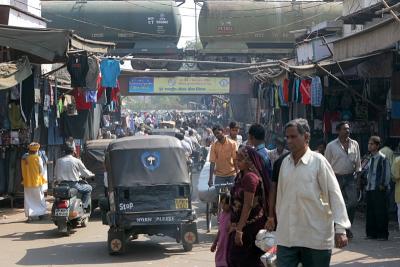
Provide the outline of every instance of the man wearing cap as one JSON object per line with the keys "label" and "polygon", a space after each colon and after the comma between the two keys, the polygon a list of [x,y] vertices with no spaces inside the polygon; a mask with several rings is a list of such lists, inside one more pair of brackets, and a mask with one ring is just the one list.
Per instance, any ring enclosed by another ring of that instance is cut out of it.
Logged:
{"label": "man wearing cap", "polygon": [[25,214],[28,218],[28,222],[41,217],[47,213],[47,209],[45,200],[44,196],[43,185],[47,182],[43,174],[44,170],[43,162],[41,158],[38,153],[40,148],[40,144],[36,143],[31,143],[28,147],[29,152],[24,155],[21,160],[21,167],[24,190],[24,202]]}

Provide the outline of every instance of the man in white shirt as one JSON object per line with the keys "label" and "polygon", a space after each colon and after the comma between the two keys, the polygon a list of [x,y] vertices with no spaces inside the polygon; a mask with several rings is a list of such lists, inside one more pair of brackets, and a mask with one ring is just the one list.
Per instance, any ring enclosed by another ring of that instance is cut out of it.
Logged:
{"label": "man in white shirt", "polygon": [[310,128],[306,119],[297,119],[288,123],[285,127],[287,142],[291,154],[283,160],[279,176],[277,192],[276,211],[278,223],[276,233],[278,248],[277,256],[278,266],[297,266],[299,262],[306,266],[329,267],[333,245],[339,248],[345,247],[348,242],[345,229],[351,225],[347,215],[345,205],[338,182],[330,165],[323,155],[310,150],[309,146],[310,134]]}
{"label": "man in white shirt", "polygon": [[[348,214],[351,223],[353,223],[358,202],[358,192],[357,187],[356,174],[361,171],[361,157],[358,143],[350,138],[350,126],[348,122],[340,122],[336,127],[338,134],[338,138],[329,143],[326,148],[325,155],[326,158],[331,165],[338,181],[345,201]],[[349,238],[353,237],[352,231],[348,230],[347,234]]]}
{"label": "man in white shirt", "polygon": [[87,169],[81,160],[73,156],[75,152],[75,147],[74,143],[67,142],[65,150],[66,156],[58,159],[56,163],[55,170],[55,177],[56,181],[60,182],[64,182],[68,183],[71,187],[76,188],[82,195],[82,201],[84,205],[84,208],[88,208],[90,201],[90,196],[92,191],[92,187],[88,184],[83,184],[79,183],[81,176],[87,178],[95,176],[91,171]]}

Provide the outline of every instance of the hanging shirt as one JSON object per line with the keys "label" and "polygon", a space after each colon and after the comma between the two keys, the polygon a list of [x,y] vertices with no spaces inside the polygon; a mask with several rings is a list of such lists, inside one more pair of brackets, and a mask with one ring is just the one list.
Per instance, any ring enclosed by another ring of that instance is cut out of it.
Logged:
{"label": "hanging shirt", "polygon": [[71,77],[71,87],[85,87],[86,85],[86,76],[88,72],[89,68],[87,55],[81,54],[70,54],[68,58],[67,65],[67,69]]}
{"label": "hanging shirt", "polygon": [[311,103],[311,80],[307,80],[309,79],[305,80],[302,80],[300,84],[300,91],[302,100],[301,102],[306,105],[310,105]]}
{"label": "hanging shirt", "polygon": [[11,129],[21,129],[26,127],[25,123],[21,114],[21,109],[20,105],[14,102],[12,102],[9,104],[9,108],[8,113]]}
{"label": "hanging shirt", "polygon": [[97,91],[95,90],[89,90],[84,92],[85,94],[85,99],[87,103],[96,103],[97,101]]}
{"label": "hanging shirt", "polygon": [[79,110],[89,110],[91,107],[91,103],[86,102],[86,98],[85,94],[81,89],[77,88],[78,89],[74,89],[73,93],[74,99],[75,97],[76,109]]}
{"label": "hanging shirt", "polygon": [[275,88],[274,92],[275,106],[276,109],[280,109],[280,98],[279,100],[280,96],[279,93],[278,88]]}
{"label": "hanging shirt", "polygon": [[117,81],[118,77],[120,74],[120,66],[119,61],[118,61],[114,59],[103,59],[101,62],[100,66],[102,78],[101,85],[104,87],[117,87]]}
{"label": "hanging shirt", "polygon": [[289,101],[289,79],[284,79],[283,84],[283,94],[285,102],[288,103]]}
{"label": "hanging shirt", "polygon": [[323,92],[323,90],[321,81],[320,77],[316,76],[312,78],[311,87],[311,105],[315,107],[320,107],[322,102]]}
{"label": "hanging shirt", "polygon": [[279,95],[280,105],[283,106],[287,106],[287,102],[286,104],[284,97],[284,93],[282,85],[280,85],[282,84],[278,85],[277,92]]}
{"label": "hanging shirt", "polygon": [[95,89],[97,89],[97,79],[99,75],[100,71],[99,66],[97,59],[93,57],[89,57],[88,60],[88,71],[86,75],[86,87],[92,90]]}
{"label": "hanging shirt", "polygon": [[297,103],[301,103],[300,87],[300,80],[301,79],[297,78],[296,77],[294,86],[295,88],[295,97],[294,101]]}

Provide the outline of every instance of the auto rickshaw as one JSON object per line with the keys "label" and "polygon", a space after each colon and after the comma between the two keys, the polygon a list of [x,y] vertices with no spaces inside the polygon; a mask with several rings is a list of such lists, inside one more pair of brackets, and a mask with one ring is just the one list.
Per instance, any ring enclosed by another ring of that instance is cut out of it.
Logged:
{"label": "auto rickshaw", "polygon": [[105,186],[104,179],[105,167],[104,163],[105,159],[105,152],[109,144],[114,139],[100,139],[88,141],[85,145],[82,155],[82,160],[85,165],[89,170],[95,174],[95,177],[87,180],[93,189],[91,196],[92,200],[92,209],[94,210],[98,205],[99,200],[105,196]]}
{"label": "auto rickshaw", "polygon": [[160,128],[152,130],[152,135],[161,135],[175,137],[175,134],[181,132],[177,129],[175,128]]}
{"label": "auto rickshaw", "polygon": [[176,124],[174,121],[163,121],[159,123],[159,127],[162,128],[175,128]]}
{"label": "auto rickshaw", "polygon": [[170,236],[183,245],[184,251],[191,251],[194,243],[198,242],[197,225],[195,221],[196,215],[191,203],[191,184],[185,153],[178,139],[167,136],[136,136],[122,138],[111,142],[106,153],[106,166],[108,174],[108,202],[101,205],[103,224],[109,224],[108,239],[108,250],[111,255],[123,253],[129,240],[137,239],[139,234]]}

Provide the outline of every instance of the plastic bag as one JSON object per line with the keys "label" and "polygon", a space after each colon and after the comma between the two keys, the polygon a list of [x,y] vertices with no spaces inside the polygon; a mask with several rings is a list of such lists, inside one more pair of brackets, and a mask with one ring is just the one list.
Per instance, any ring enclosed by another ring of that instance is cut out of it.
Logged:
{"label": "plastic bag", "polygon": [[277,246],[273,246],[272,248],[268,250],[265,254],[261,256],[261,260],[263,263],[265,267],[277,267]]}
{"label": "plastic bag", "polygon": [[267,252],[268,251],[272,248],[277,245],[276,242],[276,240],[274,232],[269,232],[266,230],[263,229],[258,232],[255,243],[257,247],[258,247],[263,251]]}

